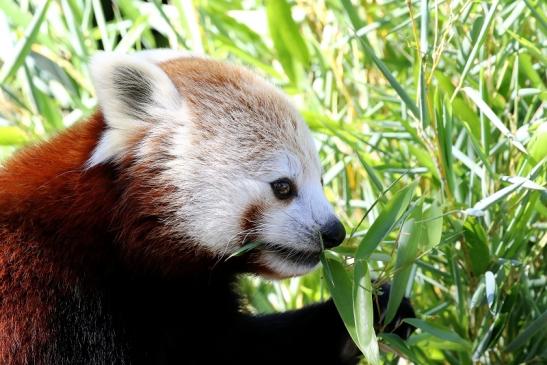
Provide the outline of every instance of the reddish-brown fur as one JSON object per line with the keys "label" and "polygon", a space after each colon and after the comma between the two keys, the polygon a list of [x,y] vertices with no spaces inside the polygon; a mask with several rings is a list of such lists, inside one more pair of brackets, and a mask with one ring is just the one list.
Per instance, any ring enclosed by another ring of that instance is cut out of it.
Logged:
{"label": "reddish-brown fur", "polygon": [[[57,137],[53,143],[41,144],[24,150],[11,159],[0,171],[0,309],[0,363],[14,363],[16,354],[20,361],[32,355],[20,353],[31,349],[26,345],[30,343],[38,344],[43,343],[49,335],[45,321],[53,304],[46,290],[54,282],[74,282],[78,276],[75,272],[84,264],[94,264],[80,262],[74,250],[94,246],[96,234],[87,231],[89,227],[108,226],[108,220],[100,206],[112,206],[115,198],[109,188],[110,178],[102,167],[86,173],[81,168],[95,145],[104,125],[101,115],[97,115],[88,123],[83,123]],[[79,247],[64,245],[59,237],[71,237],[79,240]],[[60,260],[71,265],[59,265]],[[88,175],[82,180],[83,174]]]}
{"label": "reddish-brown fur", "polygon": [[[96,166],[88,170],[84,167],[105,126],[102,115],[98,113],[87,121],[74,126],[47,143],[42,143],[20,151],[0,171],[0,364],[24,362],[32,356],[24,351],[37,351],[50,335],[47,320],[49,313],[55,305],[55,297],[63,294],[61,289],[78,286],[80,279],[100,281],[104,275],[121,263],[158,272],[193,270],[197,267],[215,262],[207,253],[199,250],[188,241],[186,246],[180,244],[184,237],[172,237],[160,222],[164,214],[157,206],[169,193],[170,187],[156,187],[147,183],[155,172],[141,165],[137,166],[128,157],[118,169],[109,164]],[[114,247],[111,242],[124,242]],[[181,261],[185,262],[185,266],[177,265]],[[179,244],[173,245],[175,238]]]}

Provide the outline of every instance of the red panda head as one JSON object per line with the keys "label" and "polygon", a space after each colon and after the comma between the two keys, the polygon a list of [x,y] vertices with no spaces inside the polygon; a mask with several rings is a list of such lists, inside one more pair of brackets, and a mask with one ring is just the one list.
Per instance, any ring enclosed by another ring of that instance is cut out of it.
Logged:
{"label": "red panda head", "polygon": [[[162,222],[171,235],[191,238],[197,249],[205,250],[220,259],[230,256],[248,242],[260,242],[252,256],[254,267],[261,267],[259,271],[282,277],[303,274],[317,265],[322,248],[338,245],[345,236],[344,228],[336,218],[322,191],[320,162],[309,130],[296,110],[278,90],[247,70],[201,57],[185,56],[169,51],[155,51],[128,56],[104,53],[95,57],[91,66],[91,72],[107,127],[88,162],[88,167],[108,163],[124,167],[129,160],[135,171],[148,171],[144,185],[159,193],[151,203],[164,212]],[[144,176],[136,172],[129,178],[140,179]]]}

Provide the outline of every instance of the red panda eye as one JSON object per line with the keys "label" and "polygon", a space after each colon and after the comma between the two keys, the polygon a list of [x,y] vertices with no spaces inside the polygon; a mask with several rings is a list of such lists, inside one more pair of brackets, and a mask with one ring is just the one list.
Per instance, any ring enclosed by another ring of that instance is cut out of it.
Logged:
{"label": "red panda eye", "polygon": [[275,181],[270,184],[272,188],[273,192],[276,197],[277,198],[281,200],[287,199],[294,195],[295,194],[294,187],[293,183],[287,178],[282,178]]}

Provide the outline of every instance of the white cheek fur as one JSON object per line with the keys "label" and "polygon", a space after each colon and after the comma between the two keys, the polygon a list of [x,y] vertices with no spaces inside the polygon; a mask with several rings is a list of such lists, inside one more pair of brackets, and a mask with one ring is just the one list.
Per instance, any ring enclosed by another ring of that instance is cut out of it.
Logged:
{"label": "white cheek fur", "polygon": [[[180,205],[176,212],[180,222],[180,229],[185,230],[197,241],[212,252],[220,256],[229,255],[239,248],[249,232],[244,232],[241,228],[245,209],[254,202],[263,201],[263,184],[252,180],[243,179],[239,176],[219,176],[211,171],[185,166],[189,170],[183,169],[178,174],[174,174],[170,177],[183,187],[183,191],[201,191],[189,200],[187,196],[179,196]],[[185,176],[184,170],[188,173],[193,170],[195,180],[177,180],[177,176]],[[200,170],[198,177],[195,173]]]}
{"label": "white cheek fur", "polygon": [[273,271],[278,275],[282,277],[287,277],[300,276],[305,274],[311,271],[317,267],[317,265],[302,265],[296,264],[286,260],[280,259],[277,255],[270,253],[264,254],[262,259],[265,264]]}

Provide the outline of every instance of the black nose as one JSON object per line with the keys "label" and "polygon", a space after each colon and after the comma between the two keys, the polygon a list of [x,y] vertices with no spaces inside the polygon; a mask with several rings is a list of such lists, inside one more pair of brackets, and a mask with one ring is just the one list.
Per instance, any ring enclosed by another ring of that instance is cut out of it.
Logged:
{"label": "black nose", "polygon": [[324,247],[327,248],[332,248],[337,246],[341,244],[345,238],[346,232],[344,227],[341,222],[337,219],[333,219],[326,224],[321,228],[321,235]]}

